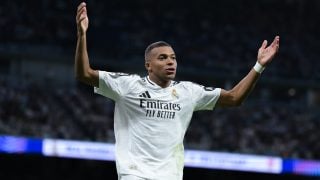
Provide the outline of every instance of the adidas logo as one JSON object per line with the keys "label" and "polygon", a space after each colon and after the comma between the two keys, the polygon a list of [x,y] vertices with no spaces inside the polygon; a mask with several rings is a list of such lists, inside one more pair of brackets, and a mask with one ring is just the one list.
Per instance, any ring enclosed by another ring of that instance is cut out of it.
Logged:
{"label": "adidas logo", "polygon": [[145,91],[145,92],[139,95],[139,97],[150,98],[151,98],[151,97],[148,91]]}

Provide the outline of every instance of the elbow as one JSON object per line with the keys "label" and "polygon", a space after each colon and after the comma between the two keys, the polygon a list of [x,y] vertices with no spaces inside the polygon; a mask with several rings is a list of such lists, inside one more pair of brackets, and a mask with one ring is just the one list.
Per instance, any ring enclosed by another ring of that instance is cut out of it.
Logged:
{"label": "elbow", "polygon": [[230,101],[230,106],[234,107],[238,107],[242,105],[244,101],[244,99],[238,96],[234,95],[232,95],[232,97]]}
{"label": "elbow", "polygon": [[242,105],[243,101],[240,101],[242,100],[235,98],[237,97],[230,97],[229,100],[224,103],[223,104],[224,107],[238,107]]}
{"label": "elbow", "polygon": [[76,74],[75,77],[76,80],[79,81],[83,81],[83,77]]}
{"label": "elbow", "polygon": [[75,75],[75,79],[78,81],[87,85],[91,85],[90,77],[85,76],[81,75]]}
{"label": "elbow", "polygon": [[243,103],[243,101],[239,99],[240,100],[235,100],[232,105],[235,107],[238,107],[242,105]]}
{"label": "elbow", "polygon": [[75,70],[74,77],[75,79],[79,81],[82,81],[83,79],[83,75],[76,71]]}
{"label": "elbow", "polygon": [[84,74],[75,72],[74,76],[77,81],[86,82],[86,78],[87,79],[89,78]]}
{"label": "elbow", "polygon": [[245,96],[240,95],[234,91],[233,90],[229,91],[222,90],[218,103],[219,106],[226,107],[237,107],[242,105],[245,99]]}
{"label": "elbow", "polygon": [[75,71],[75,72],[74,76],[76,80],[81,82],[87,84],[87,85],[98,86],[98,76],[97,72],[93,71],[95,70],[90,69],[87,71]]}
{"label": "elbow", "polygon": [[230,96],[231,106],[236,107],[238,107],[242,105],[246,98],[246,96],[244,95],[242,95],[234,91],[230,91],[230,95],[229,93]]}

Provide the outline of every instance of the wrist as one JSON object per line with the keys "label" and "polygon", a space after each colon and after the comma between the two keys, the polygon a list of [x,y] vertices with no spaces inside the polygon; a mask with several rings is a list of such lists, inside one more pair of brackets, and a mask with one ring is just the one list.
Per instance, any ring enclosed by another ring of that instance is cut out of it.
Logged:
{"label": "wrist", "polygon": [[256,72],[260,74],[264,71],[265,67],[266,66],[263,66],[257,61],[253,68]]}
{"label": "wrist", "polygon": [[78,38],[85,37],[86,36],[86,32],[77,31],[79,32],[77,34]]}

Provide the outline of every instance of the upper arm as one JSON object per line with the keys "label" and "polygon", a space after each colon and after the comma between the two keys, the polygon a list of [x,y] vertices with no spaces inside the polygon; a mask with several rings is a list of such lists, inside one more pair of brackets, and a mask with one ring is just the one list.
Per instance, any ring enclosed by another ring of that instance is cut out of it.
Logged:
{"label": "upper arm", "polygon": [[239,106],[241,104],[239,100],[237,99],[232,90],[228,90],[230,91],[223,89],[221,89],[221,91],[220,96],[217,102],[217,106],[222,107],[226,107]]}

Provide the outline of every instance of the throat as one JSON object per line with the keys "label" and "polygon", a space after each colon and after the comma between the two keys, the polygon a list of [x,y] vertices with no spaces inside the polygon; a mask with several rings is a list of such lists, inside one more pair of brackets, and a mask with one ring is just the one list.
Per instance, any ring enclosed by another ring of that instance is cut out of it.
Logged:
{"label": "throat", "polygon": [[171,80],[170,79],[166,80],[162,80],[164,79],[157,78],[153,76],[149,75],[149,80],[153,81],[151,82],[155,84],[156,84],[161,87],[164,88],[169,87],[171,83]]}

